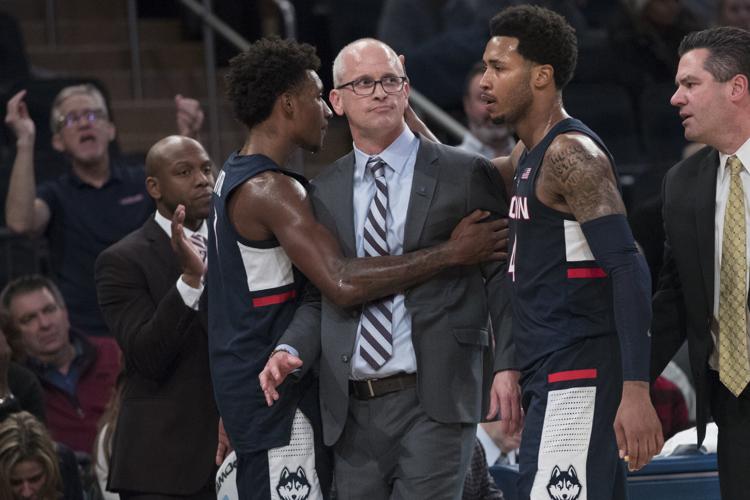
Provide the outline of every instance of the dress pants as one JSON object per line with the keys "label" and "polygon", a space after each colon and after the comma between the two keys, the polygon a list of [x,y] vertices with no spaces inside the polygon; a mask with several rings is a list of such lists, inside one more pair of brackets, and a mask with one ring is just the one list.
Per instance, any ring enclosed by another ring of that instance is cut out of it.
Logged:
{"label": "dress pants", "polygon": [[471,458],[475,436],[476,424],[443,424],[431,419],[422,409],[414,387],[367,400],[359,400],[351,396],[346,426],[334,449],[335,482],[338,500],[396,500],[431,499],[459,500],[461,496],[466,472]]}
{"label": "dress pants", "polygon": [[749,496],[746,476],[750,470],[750,388],[746,388],[737,398],[720,382],[718,372],[709,370],[712,387],[712,399],[711,406],[712,414],[718,428],[718,461],[720,488],[722,500],[746,500]]}

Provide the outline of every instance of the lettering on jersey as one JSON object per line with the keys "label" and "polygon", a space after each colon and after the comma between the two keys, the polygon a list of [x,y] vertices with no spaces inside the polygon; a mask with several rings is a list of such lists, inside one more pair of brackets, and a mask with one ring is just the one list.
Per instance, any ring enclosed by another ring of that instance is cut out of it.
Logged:
{"label": "lettering on jersey", "polygon": [[528,201],[527,197],[523,196],[513,196],[510,204],[509,215],[511,219],[518,219],[529,220],[530,218],[528,208]]}
{"label": "lettering on jersey", "polygon": [[525,180],[529,178],[530,174],[532,169],[530,167],[523,170],[521,177],[521,180]]}

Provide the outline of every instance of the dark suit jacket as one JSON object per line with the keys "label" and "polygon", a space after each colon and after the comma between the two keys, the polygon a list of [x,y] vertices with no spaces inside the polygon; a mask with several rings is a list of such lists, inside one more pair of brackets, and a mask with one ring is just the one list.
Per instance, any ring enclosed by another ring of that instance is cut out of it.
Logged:
{"label": "dark suit jacket", "polygon": [[664,259],[660,275],[658,288],[653,300],[652,343],[652,379],[659,375],[687,337],[692,374],[696,389],[698,444],[702,442],[705,435],[705,427],[710,415],[711,387],[708,377],[708,359],[713,349],[710,328],[713,316],[714,276],[714,232],[716,181],[719,160],[718,151],[707,146],[673,167],[666,175],[663,186],[663,217],[665,233]]}
{"label": "dark suit jacket", "polygon": [[126,379],[114,439],[108,487],[112,489],[175,495],[189,495],[206,485],[215,472],[214,459],[217,443],[218,416],[214,401],[209,371],[206,328],[198,312],[186,306],[175,285],[181,273],[166,234],[151,217],[143,226],[103,252],[97,260],[95,273],[99,303],[106,321],[121,347],[125,360]]}
{"label": "dark suit jacket", "polygon": [[[516,367],[510,329],[510,308],[507,290],[505,262],[478,266],[450,268],[405,292],[405,305],[412,318],[412,340],[417,360],[417,391],[424,410],[432,418],[443,423],[477,423],[486,413],[489,391],[494,371]],[[453,229],[463,217],[478,208],[489,210],[498,215],[507,216],[507,203],[502,181],[496,170],[485,160],[450,147],[422,140],[417,155],[404,235],[404,253],[436,245],[449,239]],[[331,445],[337,440],[346,422],[349,398],[348,389],[352,356],[361,308],[343,309],[324,298],[303,303],[280,342],[298,349],[305,371],[320,357],[320,394],[325,443]],[[339,160],[313,181],[310,193],[316,216],[337,238],[346,257],[356,257],[355,237],[353,221],[353,186],[354,154],[350,153]],[[495,347],[494,366],[492,348],[493,334]]]}

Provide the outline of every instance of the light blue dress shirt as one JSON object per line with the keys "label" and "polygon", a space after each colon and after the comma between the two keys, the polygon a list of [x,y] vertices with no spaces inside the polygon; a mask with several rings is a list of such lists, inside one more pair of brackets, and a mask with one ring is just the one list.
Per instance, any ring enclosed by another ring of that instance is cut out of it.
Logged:
{"label": "light blue dress shirt", "polygon": [[[399,255],[403,253],[404,232],[417,153],[419,146],[419,139],[406,127],[396,140],[378,155],[387,165],[385,176],[388,189],[388,205],[386,226],[389,249],[392,255]],[[375,370],[359,355],[361,322],[358,328],[352,360],[351,378],[356,380],[387,377],[401,372],[416,373],[416,358],[411,338],[411,318],[405,306],[403,293],[394,296],[392,314],[393,355],[380,369]],[[353,211],[357,256],[364,257],[363,234],[365,221],[371,201],[375,195],[376,189],[374,178],[365,168],[369,156],[358,149],[354,144],[355,165],[353,183]]]}

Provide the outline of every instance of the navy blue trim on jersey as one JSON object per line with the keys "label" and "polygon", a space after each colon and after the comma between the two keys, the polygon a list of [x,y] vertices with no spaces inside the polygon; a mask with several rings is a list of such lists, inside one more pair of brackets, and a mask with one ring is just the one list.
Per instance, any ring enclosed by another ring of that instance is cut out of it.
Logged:
{"label": "navy blue trim on jersey", "polygon": [[578,120],[568,118],[557,123],[535,147],[521,155],[514,179],[514,190],[510,210],[510,254],[509,271],[514,311],[513,329],[517,360],[522,370],[530,368],[537,360],[586,338],[616,334],[613,304],[612,280],[592,255],[578,223],[573,215],[556,210],[546,205],[536,197],[535,186],[547,148],[558,135],[573,132],[590,137],[607,156],[614,170],[614,161],[605,146],[595,133]]}
{"label": "navy blue trim on jersey", "polygon": [[242,156],[232,153],[220,173],[214,189],[212,210],[209,221],[208,266],[210,270],[207,277],[209,328],[208,334],[211,371],[216,401],[231,441],[240,455],[282,446],[288,442],[295,410],[298,406],[305,414],[312,415],[317,411],[299,402],[312,383],[312,374],[295,383],[290,381],[280,387],[280,398],[271,408],[267,406],[257,378],[268,357],[292,318],[301,298],[306,279],[291,263],[277,240],[251,241],[240,236],[229,217],[228,200],[242,184],[263,172],[272,171],[290,175],[306,186],[304,178],[282,170],[268,157],[261,155]]}

